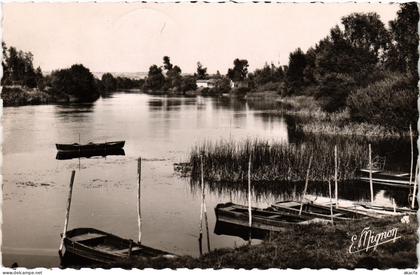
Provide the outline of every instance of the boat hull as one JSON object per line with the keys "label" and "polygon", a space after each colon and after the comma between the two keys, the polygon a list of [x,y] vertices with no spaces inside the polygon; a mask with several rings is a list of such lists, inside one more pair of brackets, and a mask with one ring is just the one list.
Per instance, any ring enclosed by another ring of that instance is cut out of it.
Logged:
{"label": "boat hull", "polygon": [[[91,228],[77,228],[67,232],[64,240],[65,254],[68,262],[71,256],[73,256],[88,263],[97,264],[107,266],[117,266],[125,264],[136,258],[152,258],[170,256],[174,255],[164,251],[142,245],[106,232]],[[131,246],[131,253],[130,250],[130,244]]]}
{"label": "boat hull", "polygon": [[117,141],[113,142],[97,143],[80,144],[76,143],[72,144],[56,144],[56,146],[57,150],[62,151],[101,151],[115,149],[121,149],[125,146],[125,141]]}
{"label": "boat hull", "polygon": [[[331,219],[331,210],[330,206],[317,204],[307,202],[303,203],[301,215],[311,218]],[[333,221],[346,221],[351,220],[368,218],[368,216],[362,214],[357,212],[346,209],[333,207],[332,210],[333,214],[332,217]],[[298,215],[300,210],[300,203],[295,201],[286,201],[282,202],[278,202],[271,205],[270,210],[277,211],[281,213],[285,213],[294,215]]]}
{"label": "boat hull", "polygon": [[[252,229],[256,229],[275,232],[282,232],[286,230],[289,225],[308,223],[313,219],[294,215],[285,214],[253,207],[251,211],[252,219]],[[249,222],[248,209],[247,207],[231,203],[227,203],[223,204],[218,204],[215,209],[217,221],[236,225],[249,228]]]}

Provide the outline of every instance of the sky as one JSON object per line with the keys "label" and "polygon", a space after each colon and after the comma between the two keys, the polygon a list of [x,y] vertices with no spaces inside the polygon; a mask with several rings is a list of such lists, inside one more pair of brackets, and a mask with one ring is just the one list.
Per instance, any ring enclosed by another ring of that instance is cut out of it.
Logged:
{"label": "sky", "polygon": [[208,72],[215,73],[218,69],[223,75],[231,67],[235,58],[248,59],[251,71],[262,66],[266,63],[287,64],[289,53],[298,47],[305,51],[327,35],[332,27],[340,23],[340,18],[354,12],[377,12],[385,24],[394,19],[399,8],[398,4],[321,4],[272,4],[258,3],[236,4],[232,3],[216,4],[123,3],[5,3],[3,7],[3,39],[7,45],[34,53],[34,66],[40,66],[44,72],[67,67],[79,62],[94,72],[146,72],[152,64],[162,65],[162,57],[166,55],[170,56],[172,63],[180,66],[184,73],[194,73],[198,61],[208,68]]}

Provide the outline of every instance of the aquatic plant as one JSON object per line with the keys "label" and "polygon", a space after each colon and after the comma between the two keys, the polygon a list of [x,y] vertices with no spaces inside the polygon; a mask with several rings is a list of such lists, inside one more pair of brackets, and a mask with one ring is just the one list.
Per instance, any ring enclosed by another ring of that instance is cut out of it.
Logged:
{"label": "aquatic plant", "polygon": [[247,179],[248,165],[249,158],[251,158],[251,179],[254,183],[259,182],[296,182],[305,180],[306,173],[310,156],[314,156],[309,176],[309,181],[326,181],[334,175],[334,144],[338,149],[338,181],[353,179],[358,169],[366,166],[368,161],[367,144],[358,141],[346,139],[337,139],[335,144],[329,139],[321,137],[313,137],[300,144],[293,143],[289,144],[277,142],[271,142],[257,139],[241,141],[223,140],[216,142],[205,142],[193,148],[190,155],[191,174],[192,180],[198,180],[200,176],[200,159],[203,158],[205,180],[214,182],[235,183],[245,183]]}

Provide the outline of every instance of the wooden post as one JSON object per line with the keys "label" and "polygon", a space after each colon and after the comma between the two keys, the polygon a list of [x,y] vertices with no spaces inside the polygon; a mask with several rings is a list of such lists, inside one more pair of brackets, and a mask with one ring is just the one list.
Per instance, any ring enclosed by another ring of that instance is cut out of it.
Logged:
{"label": "wooden post", "polygon": [[371,200],[371,204],[373,204],[374,196],[373,192],[373,188],[372,171],[372,155],[371,144],[369,144],[369,176],[370,188]]}
{"label": "wooden post", "polygon": [[138,223],[138,231],[139,229],[138,238],[138,243],[141,244],[141,236],[142,238],[141,229],[141,157],[139,157],[138,160],[138,186],[137,201],[137,205]]}
{"label": "wooden post", "polygon": [[129,243],[128,258],[131,258],[132,253],[133,239],[132,241],[130,238]]}
{"label": "wooden post", "polygon": [[202,255],[202,243],[203,227],[203,223],[204,205],[204,179],[203,158],[201,154],[200,156],[200,160],[201,182],[201,186],[202,196],[200,208],[200,220],[199,239],[199,243],[200,255]]}
{"label": "wooden post", "polygon": [[249,243],[251,243],[252,221],[252,215],[251,196],[251,153],[249,157],[248,168],[248,206],[249,224],[248,222],[249,228]]}
{"label": "wooden post", "polygon": [[335,184],[335,194],[336,204],[336,208],[338,208],[338,153],[337,146],[336,144],[334,149],[335,163],[335,172],[334,176]]}
{"label": "wooden post", "polygon": [[206,205],[205,200],[203,205],[204,209],[204,214],[206,229],[207,240],[207,244],[208,252],[212,251],[211,250],[210,245],[210,243],[209,229],[208,222],[207,213],[206,209]]}
{"label": "wooden post", "polygon": [[70,182],[70,186],[67,204],[65,221],[64,226],[64,228],[60,245],[59,250],[60,257],[63,249],[64,243],[64,239],[65,239],[68,226],[68,222],[69,218],[71,203],[72,196],[73,186],[75,175],[75,170],[72,170]]}
{"label": "wooden post", "polygon": [[328,179],[329,188],[330,204],[330,213],[331,221],[333,224],[333,214],[332,199],[331,183],[330,179]]}
{"label": "wooden post", "polygon": [[411,208],[415,209],[414,208],[415,206],[415,202],[417,199],[417,188],[419,172],[419,166],[417,161],[415,172],[414,183],[413,193]]}
{"label": "wooden post", "polygon": [[300,205],[299,215],[301,215],[303,207],[303,202],[304,204],[303,200],[306,194],[307,190],[308,183],[309,179],[309,175],[311,166],[312,159],[312,155],[311,154],[309,161],[307,172],[306,176],[304,189],[301,199],[301,207]]}
{"label": "wooden post", "polygon": [[410,137],[411,153],[410,171],[410,186],[412,183],[412,176],[413,160],[413,141],[412,128],[410,123],[409,127]]}

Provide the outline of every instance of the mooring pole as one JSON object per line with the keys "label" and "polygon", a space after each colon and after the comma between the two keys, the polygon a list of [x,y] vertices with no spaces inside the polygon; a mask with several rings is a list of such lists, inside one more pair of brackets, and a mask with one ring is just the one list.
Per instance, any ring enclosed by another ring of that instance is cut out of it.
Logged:
{"label": "mooring pole", "polygon": [[306,195],[309,178],[309,175],[311,166],[312,158],[312,154],[310,157],[307,171],[306,176],[304,189],[301,199],[301,203],[299,213],[300,216],[301,214],[303,209],[303,205],[304,201],[303,203],[304,198]]}
{"label": "mooring pole", "polygon": [[335,184],[335,194],[336,204],[336,208],[338,208],[338,153],[337,146],[336,144],[334,149],[335,163],[335,172],[334,176]]}
{"label": "mooring pole", "polygon": [[203,158],[201,154],[200,156],[200,166],[201,192],[202,192],[201,195],[200,214],[200,220],[199,239],[199,245],[200,255],[202,255],[202,244],[203,228],[203,224],[204,206],[204,177]]}
{"label": "mooring pole", "polygon": [[139,231],[138,236],[138,243],[141,244],[141,236],[142,238],[141,229],[141,157],[139,157],[138,160],[138,171],[137,169],[138,175],[138,186],[137,201],[138,227]]}
{"label": "mooring pole", "polygon": [[415,209],[414,208],[415,206],[415,202],[417,199],[417,188],[419,172],[419,166],[417,161],[415,172],[414,182],[413,195],[411,204],[411,208]]}
{"label": "mooring pole", "polygon": [[68,226],[68,222],[69,218],[71,203],[72,196],[73,186],[75,175],[75,170],[72,170],[71,176],[70,183],[69,193],[67,202],[66,215],[65,219],[64,228],[63,232],[59,249],[59,253],[61,257],[62,253],[62,252],[64,244],[64,239],[65,239]]}
{"label": "mooring pole", "polygon": [[370,188],[371,200],[371,204],[373,204],[374,199],[373,188],[372,171],[372,155],[371,144],[369,144],[369,176]]}
{"label": "mooring pole", "polygon": [[331,183],[330,179],[328,179],[329,190],[330,202],[330,213],[331,221],[333,224],[333,213],[332,198]]}
{"label": "mooring pole", "polygon": [[413,140],[412,127],[410,123],[409,128],[410,140],[411,150],[411,154],[410,171],[410,186],[412,183],[412,176],[413,160],[414,155],[413,150]]}
{"label": "mooring pole", "polygon": [[251,244],[252,220],[251,195],[251,153],[249,157],[248,168],[248,206],[249,224],[249,244]]}

